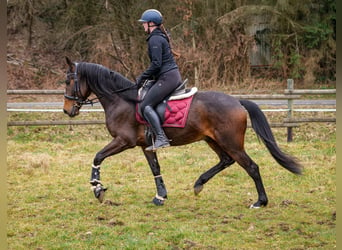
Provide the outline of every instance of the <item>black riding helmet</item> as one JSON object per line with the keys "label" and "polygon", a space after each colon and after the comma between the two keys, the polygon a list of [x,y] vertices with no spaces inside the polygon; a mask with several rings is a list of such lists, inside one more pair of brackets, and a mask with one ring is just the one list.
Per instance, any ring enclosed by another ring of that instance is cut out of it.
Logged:
{"label": "black riding helmet", "polygon": [[141,17],[138,21],[142,23],[147,22],[152,22],[156,25],[158,26],[162,24],[163,20],[162,14],[157,10],[155,9],[149,9],[145,11],[144,11]]}

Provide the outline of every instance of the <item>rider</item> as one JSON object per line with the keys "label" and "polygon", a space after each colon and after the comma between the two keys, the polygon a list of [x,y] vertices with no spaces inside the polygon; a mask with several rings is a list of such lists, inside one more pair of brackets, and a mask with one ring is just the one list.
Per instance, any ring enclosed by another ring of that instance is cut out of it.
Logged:
{"label": "rider", "polygon": [[141,103],[141,107],[142,113],[145,119],[151,126],[156,139],[153,145],[146,148],[147,151],[155,151],[156,149],[170,146],[169,140],[166,135],[162,127],[161,122],[155,110],[156,106],[160,103],[176,89],[182,82],[181,76],[177,65],[174,59],[170,44],[170,39],[162,23],[163,19],[162,15],[157,9],[149,9],[144,12],[138,21],[142,23],[145,31],[148,35],[146,40],[148,44],[148,53],[150,60],[150,65],[137,79],[137,84],[140,88],[146,80],[156,80]]}

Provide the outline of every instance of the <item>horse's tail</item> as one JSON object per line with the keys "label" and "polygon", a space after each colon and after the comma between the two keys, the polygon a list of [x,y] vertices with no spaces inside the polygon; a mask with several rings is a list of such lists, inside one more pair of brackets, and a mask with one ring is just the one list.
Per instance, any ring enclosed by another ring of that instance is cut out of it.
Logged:
{"label": "horse's tail", "polygon": [[297,159],[281,151],[277,144],[272,132],[269,124],[264,114],[257,104],[251,101],[245,100],[239,100],[242,106],[248,111],[250,118],[252,127],[256,133],[262,140],[265,145],[275,160],[282,166],[291,172],[297,174],[301,174],[302,170],[302,166]]}

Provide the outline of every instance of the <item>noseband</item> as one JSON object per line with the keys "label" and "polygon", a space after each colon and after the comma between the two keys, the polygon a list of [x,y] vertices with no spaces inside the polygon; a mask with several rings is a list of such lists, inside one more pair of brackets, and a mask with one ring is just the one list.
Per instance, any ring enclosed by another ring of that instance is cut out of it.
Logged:
{"label": "noseband", "polygon": [[93,105],[93,104],[98,102],[99,101],[93,102],[99,98],[90,99],[87,99],[83,96],[81,91],[80,86],[77,75],[77,63],[75,63],[75,72],[69,73],[67,73],[67,78],[72,77],[72,78],[74,81],[74,87],[73,96],[65,94],[64,92],[64,97],[69,100],[71,100],[77,102],[73,105],[79,108],[83,105]]}

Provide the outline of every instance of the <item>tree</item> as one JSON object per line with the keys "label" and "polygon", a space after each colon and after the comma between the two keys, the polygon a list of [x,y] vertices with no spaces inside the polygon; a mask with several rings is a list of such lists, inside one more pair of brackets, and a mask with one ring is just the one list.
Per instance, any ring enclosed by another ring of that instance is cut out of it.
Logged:
{"label": "tree", "polygon": [[9,0],[7,9],[9,40],[25,37],[28,50],[59,57],[59,63],[63,54],[67,54],[79,61],[89,61],[102,64],[127,76],[133,80],[149,63],[146,51],[145,35],[141,26],[137,21],[144,10],[151,8],[159,9],[164,14],[165,24],[171,34],[174,47],[183,55],[177,60],[182,74],[193,83],[198,79],[201,87],[213,88],[243,81],[251,76],[249,51],[261,38],[248,33],[246,28],[251,22],[251,17],[261,16],[268,21],[270,29],[265,32],[262,39],[269,45],[272,56],[272,66],[263,72],[262,77],[279,79],[294,78],[308,82],[335,81],[336,67],[336,2],[332,0],[242,0],[238,1],[232,0],[176,0],[162,1],[150,0],[146,1],[132,0],[121,1],[117,0],[63,0],[31,0],[25,1]]}

